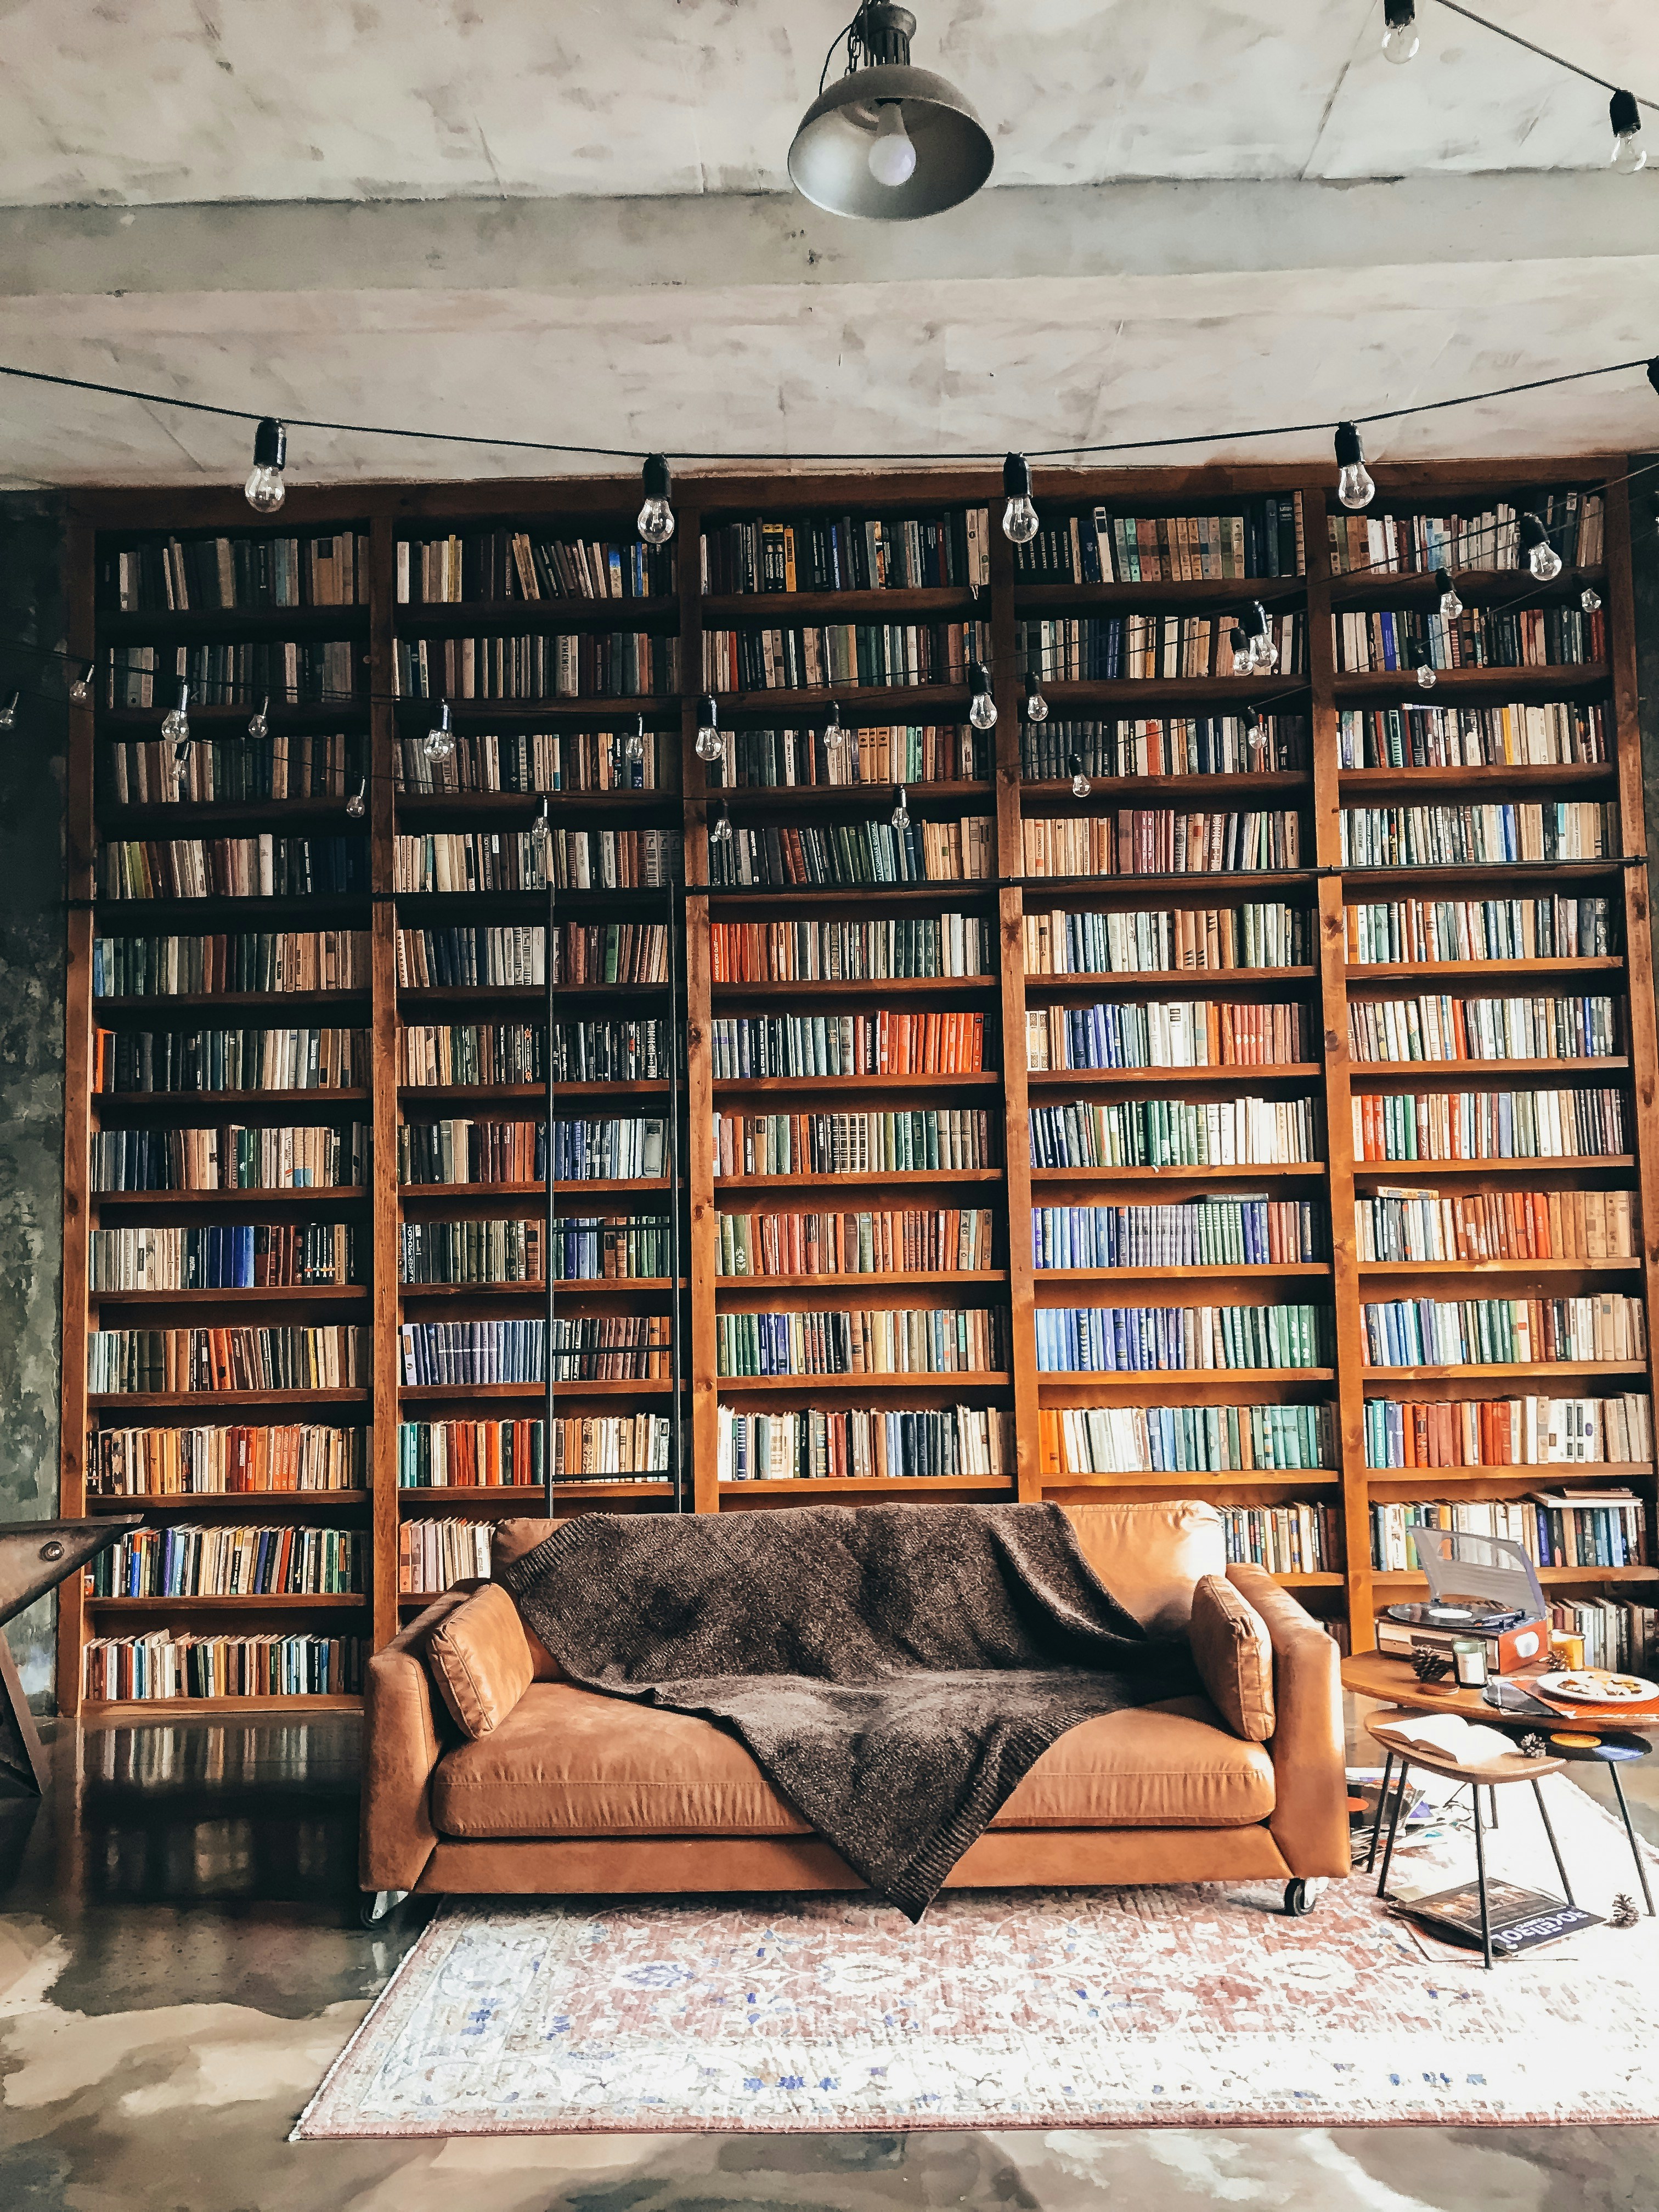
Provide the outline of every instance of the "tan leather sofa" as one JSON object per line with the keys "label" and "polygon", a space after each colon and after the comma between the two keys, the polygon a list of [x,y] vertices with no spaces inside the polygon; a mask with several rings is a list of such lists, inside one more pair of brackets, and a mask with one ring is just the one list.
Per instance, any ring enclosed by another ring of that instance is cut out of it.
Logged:
{"label": "tan leather sofa", "polygon": [[[506,1592],[486,1583],[446,1594],[371,1661],[368,1673],[361,1875],[365,1890],[383,1893],[656,1893],[857,1889],[861,1881],[768,1783],[737,1740],[705,1721],[591,1693],[570,1683],[525,1629]],[[1108,1588],[1146,1624],[1165,1630],[1189,1623],[1200,1578],[1225,1574],[1271,1677],[1267,1741],[1247,1741],[1209,1698],[1190,1697],[1095,1718],[1067,1732],[1042,1756],[948,1877],[951,1886],[997,1887],[1285,1880],[1286,1910],[1305,1911],[1325,1878],[1350,1869],[1337,1645],[1259,1568],[1225,1565],[1219,1515],[1204,1502],[1067,1506],[1084,1551]],[[493,1706],[484,1732],[469,1739],[437,1690],[427,1656],[447,1621],[471,1602],[469,1636],[444,1640],[448,1698],[455,1698],[453,1643],[466,1645],[461,1689]],[[501,1522],[495,1540],[497,1565],[541,1542],[553,1523],[526,1520]],[[1207,1686],[1212,1676],[1195,1636],[1195,1653]]]}

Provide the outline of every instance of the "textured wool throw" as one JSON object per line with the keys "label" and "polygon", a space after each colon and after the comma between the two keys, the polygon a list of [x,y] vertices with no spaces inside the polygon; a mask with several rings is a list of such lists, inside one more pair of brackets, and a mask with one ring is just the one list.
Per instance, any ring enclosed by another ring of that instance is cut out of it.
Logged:
{"label": "textured wool throw", "polygon": [[915,1921],[1037,1759],[1064,1731],[1092,1717],[1192,1692],[1198,1685],[1186,1643],[1156,1639],[1102,1586],[1058,1505],[828,1505],[696,1516],[584,1515],[499,1574],[530,1626],[573,1679],[592,1689],[702,1717],[737,1734],[764,1775],[871,1887]]}

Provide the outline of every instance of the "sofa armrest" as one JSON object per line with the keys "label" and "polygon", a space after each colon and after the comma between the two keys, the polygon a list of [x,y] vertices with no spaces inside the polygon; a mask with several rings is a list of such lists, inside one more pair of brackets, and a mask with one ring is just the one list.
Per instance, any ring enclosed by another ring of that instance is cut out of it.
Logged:
{"label": "sofa armrest", "polygon": [[360,1838],[360,1881],[365,1890],[413,1889],[437,1841],[429,1811],[429,1781],[444,1748],[448,1715],[440,1711],[424,1657],[425,1646],[434,1629],[465,1599],[465,1590],[447,1591],[369,1661],[366,1668]]}
{"label": "sofa armrest", "polygon": [[1233,1564],[1226,1574],[1266,1625],[1274,1655],[1275,1733],[1268,1747],[1275,1769],[1275,1808],[1267,1825],[1292,1875],[1305,1877],[1347,1875],[1352,1867],[1338,1644],[1293,1597],[1256,1565]]}

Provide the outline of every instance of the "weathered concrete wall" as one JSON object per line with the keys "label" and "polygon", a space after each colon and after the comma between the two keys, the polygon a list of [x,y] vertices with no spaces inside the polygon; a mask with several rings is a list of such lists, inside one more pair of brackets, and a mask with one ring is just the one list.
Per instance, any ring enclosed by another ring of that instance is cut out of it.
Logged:
{"label": "weathered concrete wall", "polygon": [[[0,498],[0,699],[20,692],[15,728],[0,732],[0,1522],[52,1514],[58,1490],[62,1209],[64,945],[63,837],[66,714],[63,662],[29,647],[60,652],[65,641],[60,498],[57,494],[14,494]],[[54,1604],[45,1600],[6,1632],[33,1705],[52,1709]]]}

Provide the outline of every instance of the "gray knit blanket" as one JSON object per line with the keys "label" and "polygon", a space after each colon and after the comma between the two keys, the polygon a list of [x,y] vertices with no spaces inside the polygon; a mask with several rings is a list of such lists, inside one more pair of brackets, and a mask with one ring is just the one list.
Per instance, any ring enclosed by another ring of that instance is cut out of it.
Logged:
{"label": "gray knit blanket", "polygon": [[499,1575],[526,1621],[572,1679],[589,1689],[702,1717],[736,1734],[771,1784],[872,1889],[915,1921],[1041,1754],[1067,1729],[1095,1716],[1192,1692],[1199,1686],[1186,1644],[1152,1638],[1096,1577],[1058,1505],[893,1504],[850,1510],[827,1505],[690,1516],[587,1515],[569,1522]]}

